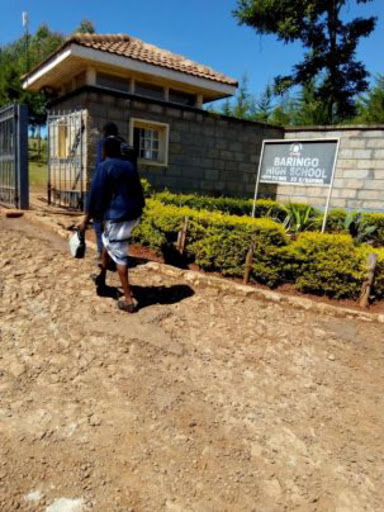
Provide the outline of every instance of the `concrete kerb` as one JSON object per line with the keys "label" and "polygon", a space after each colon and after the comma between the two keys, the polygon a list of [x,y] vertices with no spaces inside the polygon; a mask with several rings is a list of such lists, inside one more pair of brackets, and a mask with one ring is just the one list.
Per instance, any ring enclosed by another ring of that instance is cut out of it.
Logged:
{"label": "concrete kerb", "polygon": [[[286,305],[299,309],[320,313],[342,318],[355,319],[370,322],[384,323],[384,314],[379,314],[360,311],[336,306],[311,300],[302,296],[291,296],[272,291],[235,283],[226,279],[194,271],[181,269],[165,264],[154,262],[149,262],[142,266],[146,271],[150,271],[177,279],[182,279],[196,286],[209,286],[217,289],[223,292],[234,294],[238,296]],[[51,219],[47,216],[42,216],[32,211],[27,211],[24,216],[31,223],[43,225],[65,239],[69,239],[71,233],[65,226],[61,225]],[[97,250],[96,244],[92,242],[87,242],[88,248],[95,251]],[[72,218],[72,223],[75,219],[76,218]]]}
{"label": "concrete kerb", "polygon": [[376,314],[358,311],[351,309],[339,307],[323,303],[319,303],[307,298],[299,296],[290,296],[271,291],[240,284],[217,277],[213,276],[209,276],[195,271],[179,269],[168,265],[155,262],[150,262],[145,265],[146,269],[157,273],[161,273],[170,277],[182,279],[196,286],[202,285],[213,287],[222,291],[257,300],[262,300],[281,304],[289,305],[297,309],[307,310],[344,318],[353,318],[365,321],[384,323],[384,314]]}

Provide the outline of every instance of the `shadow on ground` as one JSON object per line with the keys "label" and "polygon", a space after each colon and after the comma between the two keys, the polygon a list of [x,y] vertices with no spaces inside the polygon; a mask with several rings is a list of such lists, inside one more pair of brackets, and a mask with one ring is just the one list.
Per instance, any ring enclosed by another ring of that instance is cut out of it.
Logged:
{"label": "shadow on ground", "polygon": [[168,286],[151,286],[147,287],[134,285],[132,288],[133,294],[138,302],[138,309],[142,309],[149,306],[157,304],[168,305],[180,302],[194,295],[194,291],[190,286],[182,284]]}
{"label": "shadow on ground", "polygon": [[[148,286],[148,287],[133,285],[132,288],[133,295],[138,303],[138,310],[157,304],[164,305],[174,304],[193,296],[195,292],[190,286],[182,284],[168,286]],[[121,291],[118,287],[106,286],[103,289],[98,291],[98,296],[112,298],[117,301],[122,295]]]}
{"label": "shadow on ground", "polygon": [[149,259],[145,258],[138,257],[128,256],[128,265],[129,269],[131,269],[147,263],[150,261]]}

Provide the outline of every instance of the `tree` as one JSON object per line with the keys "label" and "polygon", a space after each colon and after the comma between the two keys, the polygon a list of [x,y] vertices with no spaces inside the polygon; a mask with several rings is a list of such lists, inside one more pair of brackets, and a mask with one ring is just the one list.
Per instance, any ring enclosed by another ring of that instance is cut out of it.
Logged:
{"label": "tree", "polygon": [[13,102],[22,102],[27,104],[29,108],[30,123],[35,126],[43,124],[46,116],[45,107],[47,99],[44,94],[28,92],[22,89],[21,82],[21,76],[27,72],[50,54],[65,40],[61,34],[51,31],[47,25],[41,25],[34,35],[29,36],[28,47],[28,54],[26,45],[25,36],[23,36],[14,42],[2,47],[0,54],[0,106]]}
{"label": "tree", "polygon": [[234,117],[241,119],[251,119],[253,114],[254,108],[254,98],[252,94],[249,90],[248,82],[248,78],[246,74],[244,74],[241,80],[240,85],[234,98],[227,98],[222,104],[219,113],[224,115]]}
{"label": "tree", "polygon": [[268,119],[268,122],[274,125],[284,126],[288,126],[294,124],[293,121],[295,115],[296,107],[296,101],[291,99],[287,92],[280,96],[280,100],[274,107]]}
{"label": "tree", "polygon": [[80,26],[73,32],[78,33],[90,33],[92,34],[96,32],[95,26],[93,22],[87,19],[83,19],[80,24]]}
{"label": "tree", "polygon": [[367,94],[359,99],[358,104],[358,108],[359,114],[356,120],[358,122],[369,124],[379,124],[384,123],[384,75],[378,75],[375,79],[375,84]]}
{"label": "tree", "polygon": [[[66,40],[62,34],[52,31],[47,24],[42,24],[38,28],[35,34],[28,36],[28,46],[25,35],[19,38],[19,39],[0,48],[0,106],[13,102],[22,102],[27,104],[29,109],[30,124],[39,126],[45,123],[47,98],[45,94],[41,93],[33,93],[23,90],[21,86],[21,77],[53,52]],[[85,19],[81,21],[79,28],[75,32],[90,33],[95,33],[95,27],[91,21]]]}
{"label": "tree", "polygon": [[273,91],[271,86],[267,85],[266,89],[264,91],[260,96],[260,97],[256,99],[255,103],[254,112],[252,119],[258,121],[267,123],[271,115],[273,108],[272,102],[273,98]]}
{"label": "tree", "polygon": [[233,111],[231,103],[229,99],[227,98],[223,103],[221,110],[221,113],[224,115],[229,116],[233,116]]}
{"label": "tree", "polygon": [[317,85],[316,81],[312,81],[305,84],[298,93],[292,105],[292,115],[291,124],[300,126],[323,125],[328,124],[328,110],[324,104],[317,96]]}
{"label": "tree", "polygon": [[[347,22],[342,19],[347,0],[237,0],[237,7],[234,13],[240,24],[245,24],[254,28],[259,35],[274,34],[281,41],[287,44],[299,40],[307,50],[301,63],[294,65],[291,75],[275,77],[275,85],[277,92],[283,92],[295,85],[305,85],[321,76],[322,81],[314,92],[315,99],[320,101],[327,111],[327,123],[338,122],[353,117],[356,111],[356,95],[368,89],[368,74],[363,63],[356,59],[356,49],[360,39],[368,36],[375,29],[376,17],[363,18],[359,17]],[[358,4],[371,2],[373,0],[351,0]]]}
{"label": "tree", "polygon": [[234,102],[233,111],[233,116],[239,118],[244,119],[248,119],[252,116],[252,112],[254,109],[254,99],[252,95],[249,91],[249,87],[248,78],[247,74],[244,74],[241,80],[240,85],[237,91]]}

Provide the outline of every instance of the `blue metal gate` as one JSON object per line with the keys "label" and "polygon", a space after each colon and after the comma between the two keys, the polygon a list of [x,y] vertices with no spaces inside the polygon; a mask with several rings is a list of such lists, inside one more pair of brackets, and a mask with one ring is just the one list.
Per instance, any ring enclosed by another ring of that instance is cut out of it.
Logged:
{"label": "blue metal gate", "polygon": [[29,205],[28,155],[28,111],[26,106],[21,104],[13,104],[0,108],[0,203],[4,205],[23,209],[27,209]]}

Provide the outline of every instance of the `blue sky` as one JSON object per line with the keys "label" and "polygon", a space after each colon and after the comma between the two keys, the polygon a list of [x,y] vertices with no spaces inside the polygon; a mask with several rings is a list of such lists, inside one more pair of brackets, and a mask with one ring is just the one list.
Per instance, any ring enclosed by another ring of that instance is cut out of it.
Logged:
{"label": "blue sky", "polygon": [[[0,0],[1,13],[0,22],[0,46],[22,35],[21,12],[26,9],[29,13],[32,32],[41,23],[48,23],[51,28],[64,33],[71,33],[83,17],[94,21],[98,32],[125,32],[161,47],[184,55],[199,62],[206,64],[239,80],[245,71],[249,78],[251,90],[260,94],[275,75],[288,73],[292,65],[301,59],[302,49],[298,44],[285,46],[271,36],[259,38],[249,27],[238,26],[231,13],[236,4],[236,0],[148,0],[142,1],[130,0]],[[373,73],[384,72],[384,60],[382,56],[384,45],[384,0],[373,0],[373,3],[347,8],[348,16],[363,15],[379,15],[379,22],[373,35],[361,42],[358,53],[359,58],[365,62],[369,71]]]}

